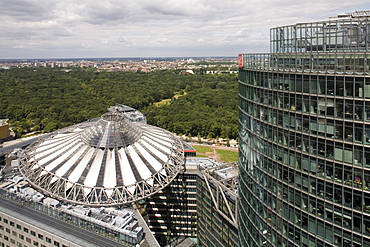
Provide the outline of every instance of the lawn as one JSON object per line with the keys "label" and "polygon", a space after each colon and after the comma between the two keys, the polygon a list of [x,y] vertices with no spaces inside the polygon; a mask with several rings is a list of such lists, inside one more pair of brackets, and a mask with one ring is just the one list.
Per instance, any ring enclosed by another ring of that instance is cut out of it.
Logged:
{"label": "lawn", "polygon": [[166,105],[170,104],[171,99],[163,99],[162,101],[153,103],[153,105],[155,105],[157,107],[164,105]]}
{"label": "lawn", "polygon": [[216,149],[216,151],[220,156],[221,160],[222,160],[227,163],[230,162],[238,161],[238,152],[228,151],[226,150]]}
{"label": "lawn", "polygon": [[197,153],[201,153],[212,152],[212,149],[210,147],[206,146],[193,146],[191,147],[195,148]]}
{"label": "lawn", "polygon": [[[167,105],[171,103],[171,99],[164,99],[158,102],[153,103],[154,106],[158,107],[163,105]],[[178,98],[182,96],[187,94],[185,91],[184,94],[180,94],[178,93],[173,96],[173,98],[177,99]]]}

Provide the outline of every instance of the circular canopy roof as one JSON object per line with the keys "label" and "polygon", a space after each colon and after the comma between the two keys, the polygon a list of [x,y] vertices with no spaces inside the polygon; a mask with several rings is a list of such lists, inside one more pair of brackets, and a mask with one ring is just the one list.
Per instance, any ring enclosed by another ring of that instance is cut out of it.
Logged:
{"label": "circular canopy roof", "polygon": [[25,178],[35,187],[56,198],[75,203],[90,205],[117,205],[136,201],[151,195],[169,184],[183,167],[184,161],[183,145],[180,140],[169,132],[153,126],[132,122],[119,113],[106,113],[98,121],[83,123],[66,128],[40,139],[25,150],[21,158],[20,170]]}

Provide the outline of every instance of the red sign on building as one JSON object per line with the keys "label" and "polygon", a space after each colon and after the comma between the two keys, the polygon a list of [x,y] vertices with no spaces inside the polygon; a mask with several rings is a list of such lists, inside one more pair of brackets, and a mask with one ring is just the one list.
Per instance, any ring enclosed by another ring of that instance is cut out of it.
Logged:
{"label": "red sign on building", "polygon": [[243,66],[243,56],[244,55],[240,54],[238,56],[238,67],[242,68]]}

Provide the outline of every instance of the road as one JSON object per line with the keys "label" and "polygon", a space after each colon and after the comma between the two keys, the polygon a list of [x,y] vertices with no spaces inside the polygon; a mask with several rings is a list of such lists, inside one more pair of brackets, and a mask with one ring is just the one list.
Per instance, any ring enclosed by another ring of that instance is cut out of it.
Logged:
{"label": "road", "polygon": [[[114,247],[125,246],[121,244],[108,239],[73,225],[68,224],[64,222],[39,212],[35,211],[24,206],[16,203],[12,201],[7,200],[3,198],[0,198],[0,205],[10,210],[12,210],[18,213],[47,225],[50,226],[51,234],[53,229],[54,228],[63,232],[70,235],[74,236],[87,242],[92,244],[90,246]],[[71,241],[73,240],[67,239]]]}

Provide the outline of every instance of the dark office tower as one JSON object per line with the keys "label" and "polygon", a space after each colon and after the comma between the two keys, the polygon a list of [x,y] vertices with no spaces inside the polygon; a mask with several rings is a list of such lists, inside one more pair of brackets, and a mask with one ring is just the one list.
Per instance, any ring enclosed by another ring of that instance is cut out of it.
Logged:
{"label": "dark office tower", "polygon": [[270,54],[244,54],[239,56],[239,121],[240,125],[239,196],[239,242],[241,246],[370,246],[370,11],[362,11],[337,16],[326,21],[303,23],[287,26],[272,28],[270,34],[271,50]]}

